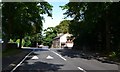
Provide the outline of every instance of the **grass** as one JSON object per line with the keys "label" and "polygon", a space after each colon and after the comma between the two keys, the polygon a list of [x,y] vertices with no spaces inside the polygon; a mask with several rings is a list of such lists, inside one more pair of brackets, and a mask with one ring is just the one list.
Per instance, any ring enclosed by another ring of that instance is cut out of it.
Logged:
{"label": "grass", "polygon": [[16,48],[7,48],[6,50],[2,52],[2,56],[4,57],[8,56],[12,56],[21,52],[23,50]]}

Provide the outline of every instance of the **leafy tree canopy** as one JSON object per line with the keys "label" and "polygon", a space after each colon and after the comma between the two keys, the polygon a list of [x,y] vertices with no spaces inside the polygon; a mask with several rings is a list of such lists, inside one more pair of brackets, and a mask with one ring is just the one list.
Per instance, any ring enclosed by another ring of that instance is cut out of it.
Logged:
{"label": "leafy tree canopy", "polygon": [[48,46],[51,47],[53,39],[57,36],[57,33],[56,28],[52,27],[48,27],[48,28],[44,30],[44,31],[43,44]]}
{"label": "leafy tree canopy", "polygon": [[[99,3],[85,2],[69,2],[69,3],[63,6],[61,6],[62,9],[67,11],[63,14],[67,16],[65,17],[72,17],[73,19],[73,21],[69,28],[72,28],[69,30],[71,30],[73,34],[77,37],[76,41],[77,45],[78,45],[82,44],[88,46],[86,45],[87,43],[89,47],[94,48],[93,46],[97,46],[95,48],[99,50],[104,50],[106,49],[107,51],[112,50],[120,51],[119,45],[120,43],[120,41],[117,40],[120,39],[120,33],[119,35],[120,27],[119,29],[120,25],[120,15],[119,17],[120,9],[119,11],[120,7],[120,3],[118,2],[119,3],[110,2],[112,3],[108,2]],[[97,45],[99,45],[101,46],[100,49],[99,49]],[[113,47],[113,48],[110,47],[114,46]],[[112,40],[112,45],[111,43]],[[113,46],[110,46],[111,45]]]}
{"label": "leafy tree canopy", "polygon": [[60,33],[65,33],[70,32],[68,30],[69,28],[70,20],[64,20],[62,21],[61,21],[59,25],[56,26],[57,32]]}
{"label": "leafy tree canopy", "polygon": [[[37,33],[41,33],[42,29],[42,21],[44,20],[44,16],[43,18],[42,14],[46,14],[51,17],[52,16],[51,12],[52,14],[51,10],[52,12],[52,7],[49,3],[45,2],[27,2],[29,3],[25,2],[19,2],[13,3],[11,2],[9,3],[6,2],[2,4],[2,18],[3,22],[2,20],[3,24],[2,22],[3,25],[2,30],[3,28],[3,33],[4,37],[9,38],[7,39],[13,38],[23,38],[27,35],[29,35]],[[19,39],[21,40],[23,39]]]}

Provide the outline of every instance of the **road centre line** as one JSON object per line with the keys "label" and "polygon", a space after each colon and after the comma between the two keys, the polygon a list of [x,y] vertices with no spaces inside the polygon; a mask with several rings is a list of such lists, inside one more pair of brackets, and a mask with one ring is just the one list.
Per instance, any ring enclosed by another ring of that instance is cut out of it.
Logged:
{"label": "road centre line", "polygon": [[66,61],[66,59],[56,52],[54,51],[50,51],[57,55],[61,58]]}
{"label": "road centre line", "polygon": [[[57,55],[61,58],[66,61],[66,59],[56,52],[54,51],[50,51]],[[86,72],[83,68],[79,67],[77,67],[78,69],[84,72]]]}
{"label": "road centre line", "polygon": [[80,67],[77,67],[78,69],[84,72],[87,72],[85,70]]}
{"label": "road centre line", "polygon": [[17,68],[18,67],[19,67],[23,62],[33,51],[30,52],[30,53],[26,55],[22,61],[15,67],[9,72],[14,72]]}

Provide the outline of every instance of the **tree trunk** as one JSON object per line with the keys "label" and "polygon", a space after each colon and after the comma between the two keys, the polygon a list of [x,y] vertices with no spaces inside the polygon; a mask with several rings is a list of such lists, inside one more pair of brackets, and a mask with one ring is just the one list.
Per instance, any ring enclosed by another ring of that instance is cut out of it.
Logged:
{"label": "tree trunk", "polygon": [[2,45],[2,49],[3,51],[7,48],[7,44],[9,40],[9,38],[4,38],[4,40],[2,41],[4,41]]}
{"label": "tree trunk", "polygon": [[11,8],[12,8],[14,7],[10,5],[10,2],[8,5],[8,11],[9,9],[8,13],[10,13],[8,16],[8,37],[11,37],[12,29],[13,22],[14,20],[13,21],[14,17],[14,15],[15,14],[11,13]]}
{"label": "tree trunk", "polygon": [[110,37],[110,24],[109,15],[110,14],[106,13],[106,52],[110,52],[111,49],[110,44],[110,40],[111,42]]}
{"label": "tree trunk", "polygon": [[22,37],[20,37],[19,49],[21,49],[22,45]]}
{"label": "tree trunk", "polygon": [[38,47],[38,42],[36,42],[36,47]]}

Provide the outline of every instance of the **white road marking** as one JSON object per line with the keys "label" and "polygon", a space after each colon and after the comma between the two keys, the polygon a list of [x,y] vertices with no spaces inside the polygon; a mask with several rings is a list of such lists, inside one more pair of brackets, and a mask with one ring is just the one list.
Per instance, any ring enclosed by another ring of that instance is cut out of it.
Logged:
{"label": "white road marking", "polygon": [[33,51],[30,52],[30,53],[26,55],[24,59],[15,67],[9,72],[14,72],[17,68],[18,67],[23,63],[23,62]]}
{"label": "white road marking", "polygon": [[32,56],[34,57],[30,58],[34,60],[39,59],[37,56]]}
{"label": "white road marking", "polygon": [[51,56],[49,55],[45,58],[49,60],[55,59]]}
{"label": "white road marking", "polygon": [[56,52],[54,51],[50,51],[57,55],[61,58],[66,61],[66,59]]}
{"label": "white road marking", "polygon": [[85,70],[80,67],[77,67],[78,69],[84,72],[87,72]]}

